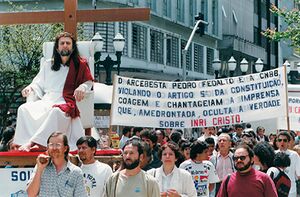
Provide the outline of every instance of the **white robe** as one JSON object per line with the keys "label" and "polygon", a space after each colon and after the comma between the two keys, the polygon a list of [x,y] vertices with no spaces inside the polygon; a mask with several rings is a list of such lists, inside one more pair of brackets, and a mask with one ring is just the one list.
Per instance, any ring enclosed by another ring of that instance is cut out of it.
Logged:
{"label": "white robe", "polygon": [[25,103],[20,106],[18,110],[16,131],[14,138],[14,143],[20,145],[30,142],[30,141],[47,147],[47,140],[51,133],[58,131],[65,133],[69,139],[70,150],[77,150],[76,142],[80,137],[84,136],[84,130],[79,117],[72,119],[66,116],[64,112],[57,107],[51,107],[55,104],[61,104],[65,103],[63,96],[63,90],[69,67],[61,66],[59,71],[52,71],[50,62],[46,62],[45,65],[42,65],[40,71],[29,86],[33,89],[35,94],[40,100]]}

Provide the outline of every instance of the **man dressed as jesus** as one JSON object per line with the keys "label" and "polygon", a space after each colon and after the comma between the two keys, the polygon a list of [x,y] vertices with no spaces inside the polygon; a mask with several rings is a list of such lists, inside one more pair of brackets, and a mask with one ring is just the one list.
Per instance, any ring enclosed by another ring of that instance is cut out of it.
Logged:
{"label": "man dressed as jesus", "polygon": [[51,133],[58,130],[63,132],[67,135],[70,145],[70,150],[76,150],[76,142],[80,137],[84,136],[84,131],[79,116],[79,111],[76,105],[76,101],[81,101],[84,97],[86,92],[92,88],[93,82],[93,78],[90,72],[87,62],[79,56],[79,54],[75,39],[70,33],[65,32],[60,34],[56,37],[53,52],[53,57],[52,61],[47,61],[41,67],[39,72],[30,85],[22,90],[22,96],[27,97],[34,94],[39,100],[22,104],[18,110],[16,130],[12,147],[22,151],[29,151],[36,146],[42,148],[47,146],[47,140]]}

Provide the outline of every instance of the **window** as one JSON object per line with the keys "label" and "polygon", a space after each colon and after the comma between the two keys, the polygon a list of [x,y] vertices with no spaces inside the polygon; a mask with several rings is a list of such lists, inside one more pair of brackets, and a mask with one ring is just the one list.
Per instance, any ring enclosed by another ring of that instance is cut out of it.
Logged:
{"label": "window", "polygon": [[115,35],[115,27],[113,22],[104,22],[102,23],[96,23],[96,32],[99,32],[103,39],[103,48],[102,50],[103,52],[112,53],[114,52],[113,42],[112,41]]}
{"label": "window", "polygon": [[213,69],[212,64],[214,57],[214,50],[210,48],[207,48],[207,74],[212,75],[214,74],[214,70]]}
{"label": "window", "polygon": [[254,44],[261,46],[261,35],[259,29],[256,27],[254,27]]}
{"label": "window", "polygon": [[[208,4],[207,0],[201,0],[201,13],[205,14],[204,15],[204,20],[207,21],[208,21],[208,15],[207,17],[208,11]],[[207,31],[207,25],[205,25],[205,31]]]}
{"label": "window", "polygon": [[189,19],[190,19],[189,22],[190,26],[194,26],[195,19],[195,15],[197,15],[196,10],[197,12],[196,7],[197,9],[196,4],[196,0],[190,0],[189,7],[189,16],[190,14]]}
{"label": "window", "polygon": [[178,38],[177,38],[173,36],[167,35],[166,46],[166,65],[179,68],[179,55],[178,57],[179,51],[179,45]]}
{"label": "window", "polygon": [[147,46],[146,48],[147,42],[147,29],[144,27],[136,24],[132,24],[132,57],[145,60],[147,59]]}
{"label": "window", "polygon": [[154,30],[150,30],[150,61],[158,63],[163,64],[163,48],[164,50],[163,41],[163,33]]}
{"label": "window", "polygon": [[[213,12],[212,17],[212,32],[214,35],[218,35],[218,2],[217,0],[213,0],[212,3],[212,14]],[[225,14],[226,16],[226,13]]]}
{"label": "window", "polygon": [[204,72],[203,61],[203,46],[196,44],[194,44],[194,71],[197,72],[202,73]]}
{"label": "window", "polygon": [[163,0],[163,15],[167,17],[171,18],[171,0]]}
{"label": "window", "polygon": [[258,10],[261,8],[259,8],[260,0],[255,0],[254,3],[254,13],[257,14],[258,14]]}
{"label": "window", "polygon": [[181,22],[184,22],[184,0],[177,0],[177,20]]}
{"label": "window", "polygon": [[[190,70],[191,72],[192,68],[192,61],[191,56],[192,58],[192,52],[191,47],[192,49],[191,44],[187,52],[186,59],[186,70]],[[183,40],[181,40],[181,51],[184,49],[187,43],[187,41]],[[181,65],[183,65],[183,61],[182,54],[181,52]]]}
{"label": "window", "polygon": [[119,31],[123,36],[125,39],[125,45],[122,53],[124,54],[122,55],[128,55],[128,41],[127,36],[128,38],[128,32],[127,34],[128,30],[128,23],[126,22],[119,22]]}
{"label": "window", "polygon": [[156,0],[151,0],[150,7],[152,11],[157,12]]}
{"label": "window", "polygon": [[261,3],[261,16],[262,18],[266,18],[267,12],[267,6],[265,0],[263,0]]}

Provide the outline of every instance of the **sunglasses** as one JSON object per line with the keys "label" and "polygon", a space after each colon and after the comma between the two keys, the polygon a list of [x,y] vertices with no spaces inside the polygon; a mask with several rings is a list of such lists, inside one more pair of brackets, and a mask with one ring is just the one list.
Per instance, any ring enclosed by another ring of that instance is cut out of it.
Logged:
{"label": "sunglasses", "polygon": [[289,142],[288,141],[287,139],[277,139],[278,142],[283,142],[281,141],[285,142]]}
{"label": "sunglasses", "polygon": [[242,161],[244,161],[248,155],[244,155],[246,156],[233,156],[233,161],[238,161],[240,159]]}

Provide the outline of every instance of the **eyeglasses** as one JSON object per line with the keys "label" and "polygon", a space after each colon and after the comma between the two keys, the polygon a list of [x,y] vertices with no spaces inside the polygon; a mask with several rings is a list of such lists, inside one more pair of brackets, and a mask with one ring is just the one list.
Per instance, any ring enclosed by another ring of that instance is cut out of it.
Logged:
{"label": "eyeglasses", "polygon": [[244,161],[248,155],[244,155],[246,156],[233,156],[233,161],[238,161],[240,159],[242,161]]}
{"label": "eyeglasses", "polygon": [[62,146],[62,144],[60,143],[49,143],[48,146],[50,148],[61,148]]}
{"label": "eyeglasses", "polygon": [[288,141],[287,139],[277,139],[278,142],[283,142],[281,141],[285,142],[289,142]]}

